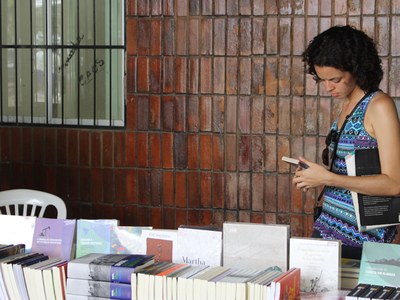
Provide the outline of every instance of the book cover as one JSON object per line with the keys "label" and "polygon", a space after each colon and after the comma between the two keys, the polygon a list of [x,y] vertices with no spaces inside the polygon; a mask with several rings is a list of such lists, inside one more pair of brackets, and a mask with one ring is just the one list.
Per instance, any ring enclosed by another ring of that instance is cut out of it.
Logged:
{"label": "book cover", "polygon": [[368,242],[364,242],[363,247],[361,261],[360,265],[359,282],[373,285],[373,284],[385,286],[398,286],[400,278],[400,245],[395,244]]}
{"label": "book cover", "polygon": [[141,237],[143,229],[147,229],[148,230],[153,228],[150,226],[143,227],[139,226],[113,226],[111,229],[111,245],[110,254],[146,254],[146,245]]}
{"label": "book cover", "polygon": [[0,250],[0,259],[20,253],[25,253],[25,245],[23,244],[18,244],[16,245],[10,245],[3,247]]}
{"label": "book cover", "polygon": [[291,237],[290,240],[290,268],[301,268],[301,275],[300,288],[302,292],[322,292],[340,289],[341,247],[341,242],[337,240],[327,240],[312,238]]}
{"label": "book cover", "polygon": [[105,254],[109,253],[111,245],[111,228],[114,226],[118,226],[119,221],[114,219],[98,219],[94,220],[84,219],[78,219],[76,225],[77,229],[76,234],[76,258],[83,256],[90,253],[101,253]]}
{"label": "book cover", "polygon": [[142,237],[146,244],[146,254],[150,255],[154,255],[155,261],[176,262],[177,260],[177,230],[161,229],[154,229],[150,230],[142,230]]}
{"label": "book cover", "polygon": [[177,239],[177,263],[185,263],[195,265],[221,266],[222,254],[222,231],[190,228],[178,228]]}
{"label": "book cover", "polygon": [[[385,196],[371,196],[351,191],[355,213],[357,220],[357,224],[360,231],[364,231],[387,226],[398,224],[400,223],[400,196],[395,196],[391,197]],[[350,176],[367,176],[381,173],[379,155],[378,149],[357,149],[354,153],[346,156],[346,164],[349,177]]]}
{"label": "book cover", "polygon": [[357,298],[360,300],[369,300],[373,298],[382,290],[383,286],[377,285],[371,285]]}
{"label": "book cover", "polygon": [[276,278],[271,282],[275,285],[271,289],[274,295],[273,299],[278,300],[284,299],[293,300],[298,299],[300,295],[300,279],[301,277],[300,268],[291,268],[280,277]]}
{"label": "book cover", "polygon": [[376,294],[372,297],[372,300],[383,299],[388,299],[389,297],[396,289],[395,287],[385,286],[383,286],[381,290]]}
{"label": "book cover", "polygon": [[37,218],[33,235],[32,250],[34,252],[39,252],[54,257],[60,257],[66,260],[71,260],[73,253],[73,246],[75,235],[75,228],[76,220],[57,219],[45,218]]}
{"label": "book cover", "polygon": [[3,228],[2,232],[0,236],[0,244],[25,244],[25,252],[31,252],[32,245],[33,235],[35,224],[36,217],[24,216],[6,215],[0,214],[0,228]]}
{"label": "book cover", "polygon": [[70,261],[68,265],[68,278],[84,279],[98,281],[108,281],[130,283],[131,279],[131,274],[154,263],[153,256],[149,255],[121,254],[105,254],[93,253]]}
{"label": "book cover", "polygon": [[360,283],[355,287],[347,294],[345,299],[348,300],[357,300],[370,286],[370,284]]}
{"label": "book cover", "polygon": [[99,281],[79,279],[71,278],[67,278],[67,294],[87,296],[102,297],[113,299],[122,299],[131,300],[131,288],[130,284],[124,283],[120,283],[105,281]]}
{"label": "book cover", "polygon": [[270,224],[263,224],[236,222],[224,222],[223,227],[223,266],[246,269],[264,269],[275,265],[284,271],[288,270],[288,262],[290,229],[290,225]]}

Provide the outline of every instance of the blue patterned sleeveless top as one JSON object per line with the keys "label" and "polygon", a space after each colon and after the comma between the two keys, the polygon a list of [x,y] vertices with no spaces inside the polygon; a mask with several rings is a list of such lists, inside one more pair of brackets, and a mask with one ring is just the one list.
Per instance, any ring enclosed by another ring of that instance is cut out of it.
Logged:
{"label": "blue patterned sleeveless top", "polygon": [[[364,241],[381,242],[392,242],[396,233],[396,226],[382,228],[364,232],[359,231],[357,225],[351,195],[349,190],[342,188],[330,186],[325,186],[324,199],[322,212],[318,219],[314,222],[314,227],[321,235],[325,239],[336,239],[341,240],[343,245],[357,247],[361,247]],[[364,118],[367,107],[371,100],[377,92],[373,92],[363,97],[357,106],[349,117],[337,142],[338,143],[336,156],[333,162],[332,171],[338,174],[347,175],[345,157],[356,149],[369,148],[378,148],[377,140],[368,134],[364,127]],[[339,133],[338,123],[338,119],[332,125],[331,129]],[[330,145],[330,152],[332,152],[335,146],[335,142],[333,140]]]}

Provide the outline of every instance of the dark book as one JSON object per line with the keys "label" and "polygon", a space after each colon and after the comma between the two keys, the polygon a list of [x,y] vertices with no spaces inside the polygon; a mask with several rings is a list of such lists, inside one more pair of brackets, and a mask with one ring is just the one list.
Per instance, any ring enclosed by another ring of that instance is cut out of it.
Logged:
{"label": "dark book", "polygon": [[393,291],[393,293],[387,298],[385,299],[394,299],[392,300],[400,299],[400,287],[397,287],[395,291]]}
{"label": "dark book", "polygon": [[362,295],[357,298],[360,300],[369,300],[371,299],[381,291],[383,287],[379,285],[370,285],[368,289],[366,289]]}
{"label": "dark book", "polygon": [[384,286],[379,292],[372,297],[372,300],[384,299],[388,299],[391,294],[396,290],[396,288],[389,286]]}
{"label": "dark book", "polygon": [[9,245],[1,248],[0,251],[0,258],[2,258],[6,257],[20,253],[24,253],[25,251],[25,245],[23,244],[19,244],[15,245]]}
{"label": "dark book", "polygon": [[345,299],[348,300],[357,300],[370,286],[370,284],[366,284],[360,283],[347,294]]}
{"label": "dark book", "polygon": [[[359,193],[351,192],[359,230],[362,231],[398,224],[400,223],[400,196],[372,196]],[[380,174],[381,172],[380,162],[378,149],[356,149],[354,155],[346,158],[346,162],[349,175],[364,176]]]}

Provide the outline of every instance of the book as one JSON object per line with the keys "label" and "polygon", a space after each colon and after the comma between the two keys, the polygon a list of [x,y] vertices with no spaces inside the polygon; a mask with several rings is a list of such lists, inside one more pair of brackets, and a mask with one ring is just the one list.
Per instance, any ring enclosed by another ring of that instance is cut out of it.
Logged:
{"label": "book", "polygon": [[124,299],[131,300],[131,288],[130,284],[117,282],[88,280],[72,278],[67,278],[67,294],[74,295],[101,297],[113,299]]}
{"label": "book", "polygon": [[69,263],[68,261],[64,261],[52,267],[52,272],[53,282],[55,293],[56,299],[59,300],[63,300],[65,299],[66,291],[67,269]]}
{"label": "book", "polygon": [[111,227],[119,225],[119,221],[114,219],[97,219],[93,220],[85,219],[78,219],[76,225],[76,258],[83,256],[90,253],[99,253],[108,254],[110,250],[111,244]]}
{"label": "book", "polygon": [[381,290],[371,298],[374,300],[383,299],[389,299],[390,295],[393,294],[396,289],[395,287],[385,286],[383,286]]}
{"label": "book", "polygon": [[110,254],[146,254],[146,245],[141,237],[143,229],[147,229],[148,230],[153,228],[150,226],[113,226],[111,229],[111,243]]}
{"label": "book", "polygon": [[278,300],[283,299],[294,300],[299,298],[300,294],[300,280],[301,276],[300,272],[300,268],[291,268],[280,276],[275,279],[271,283],[271,291],[270,295],[274,297],[270,299]]}
{"label": "book", "polygon": [[310,167],[305,163],[301,161],[298,159],[293,158],[285,156],[282,156],[281,160],[291,164],[298,166],[304,169],[306,169]]}
{"label": "book", "polygon": [[340,289],[341,285],[340,281],[341,277],[340,271],[341,265],[341,241],[337,240],[328,240],[313,238],[292,237],[290,240],[290,254],[289,263],[290,268],[301,268],[301,279],[300,288],[302,292],[320,292]]}
{"label": "book", "polygon": [[70,294],[66,294],[66,300],[108,300],[111,298],[107,297],[100,297],[88,296],[78,295]]}
{"label": "book", "polygon": [[59,219],[49,218],[36,218],[35,227],[33,235],[32,250],[34,252],[39,252],[54,257],[60,257],[66,260],[70,260],[73,255],[73,246],[75,235],[75,228],[76,220]]}
{"label": "book", "polygon": [[193,296],[193,286],[191,278],[200,273],[210,268],[208,266],[196,265],[192,265],[192,266],[177,278],[177,285],[176,290],[177,290],[176,294],[178,299],[188,299],[186,298],[193,299],[188,297],[190,296],[188,295]]}
{"label": "book", "polygon": [[357,298],[360,300],[369,300],[374,297],[381,291],[383,287],[379,285],[371,285]]}
{"label": "book", "polygon": [[222,260],[222,231],[214,230],[191,228],[183,228],[179,227],[177,234],[177,256],[176,263],[183,263],[195,265],[207,265],[212,267],[217,266],[221,266]]}
{"label": "book", "polygon": [[345,299],[348,300],[357,300],[370,286],[370,284],[360,283],[355,287],[346,295]]}
{"label": "book", "polygon": [[118,254],[106,254],[92,253],[76,259],[72,260],[68,263],[68,278],[83,279],[97,281],[109,281],[126,283],[130,283],[131,279],[131,274],[154,263],[154,259],[152,255]]}
{"label": "book", "polygon": [[25,252],[31,252],[32,245],[33,235],[35,224],[36,217],[26,216],[6,215],[0,214],[0,227],[2,230],[0,237],[0,244],[25,244]]}
{"label": "book", "polygon": [[400,299],[400,287],[397,287],[393,293],[391,294],[390,295],[388,299]]}
{"label": "book", "polygon": [[5,262],[11,261],[17,258],[29,255],[31,255],[32,254],[22,253],[18,253],[6,257],[0,258],[0,293],[1,297],[0,299],[10,299],[9,293],[7,289],[5,275],[2,271],[2,264]]}
{"label": "book", "polygon": [[154,255],[155,262],[156,261],[177,262],[177,236],[178,230],[168,229],[154,229],[150,230],[142,230],[142,238],[145,242],[146,246],[146,254],[150,255]]}
{"label": "book", "polygon": [[223,222],[223,266],[242,269],[265,269],[271,266],[277,266],[285,272],[288,268],[290,226],[282,224],[264,224],[237,222]]}
{"label": "book", "polygon": [[20,253],[25,253],[25,245],[23,244],[19,244],[15,245],[11,244],[3,247],[0,250],[0,259],[3,258],[7,257]]}
{"label": "book", "polygon": [[399,283],[400,273],[400,245],[396,244],[369,242],[364,242],[362,252],[359,277],[359,282],[362,283],[374,285],[391,286],[397,287]]}
{"label": "book", "polygon": [[[358,227],[360,231],[364,231],[388,226],[400,224],[400,196],[395,196],[391,197],[387,196],[371,196],[351,191],[352,198]],[[347,170],[349,176],[367,176],[381,173],[379,154],[378,149],[358,149],[353,152],[345,157]]]}

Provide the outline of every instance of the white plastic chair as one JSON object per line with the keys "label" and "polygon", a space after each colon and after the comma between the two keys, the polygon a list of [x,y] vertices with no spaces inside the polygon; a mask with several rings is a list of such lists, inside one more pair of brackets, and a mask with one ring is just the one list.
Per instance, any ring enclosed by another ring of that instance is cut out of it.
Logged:
{"label": "white plastic chair", "polygon": [[[57,218],[66,219],[67,212],[65,203],[62,199],[55,195],[45,192],[36,190],[24,189],[13,189],[13,190],[0,191],[0,215],[5,211],[7,215],[15,215],[30,216],[43,217],[47,207],[52,206],[56,207],[57,214]],[[21,212],[21,207],[22,209],[22,215]]]}

